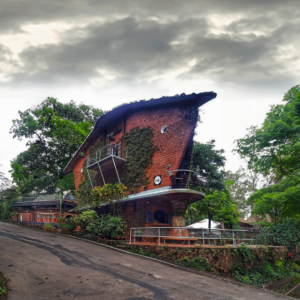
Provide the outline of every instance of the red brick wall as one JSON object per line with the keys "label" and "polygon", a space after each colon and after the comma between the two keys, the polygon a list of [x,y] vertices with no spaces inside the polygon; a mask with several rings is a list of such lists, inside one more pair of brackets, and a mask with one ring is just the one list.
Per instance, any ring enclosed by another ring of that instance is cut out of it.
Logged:
{"label": "red brick wall", "polygon": [[169,200],[157,199],[142,199],[136,201],[136,207],[134,211],[134,201],[125,202],[122,208],[122,219],[126,222],[127,226],[127,234],[129,234],[129,229],[132,227],[144,227],[148,223],[147,216],[147,212],[150,211],[154,219],[154,212],[158,210],[162,210],[167,214],[167,219],[172,212],[171,206]]}
{"label": "red brick wall", "polygon": [[[127,132],[136,127],[145,127],[149,126],[153,128],[154,136],[153,143],[159,147],[159,151],[154,154],[153,163],[149,167],[146,174],[149,178],[148,189],[158,188],[171,185],[171,181],[169,176],[166,172],[168,165],[170,164],[170,170],[174,169],[178,169],[183,158],[190,139],[193,137],[196,121],[191,123],[184,118],[185,112],[178,106],[174,106],[158,109],[151,109],[139,110],[126,116],[126,132]],[[117,122],[115,122],[110,126],[99,133],[99,138],[104,138],[105,132],[108,134],[115,131],[117,129],[121,129],[121,132],[115,136],[115,141],[111,143],[118,143],[124,134],[124,116]],[[80,160],[74,168],[73,170],[75,181],[75,186],[77,190],[82,179],[82,175],[81,170],[88,155],[88,150],[84,159]],[[107,178],[106,182],[111,182],[116,179],[115,170],[113,169],[105,174]],[[162,175],[162,185],[154,186],[153,180],[156,175]],[[166,133],[161,133],[161,128],[165,125],[169,126]],[[193,109],[197,110],[196,105]]]}
{"label": "red brick wall", "polygon": [[[181,162],[190,139],[193,136],[196,120],[192,125],[183,118],[183,113],[179,107],[171,107],[162,109],[138,111],[127,117],[127,122],[126,131],[129,131],[135,127],[145,127],[149,126],[153,128],[154,136],[153,143],[161,149],[153,155],[153,163],[149,167],[147,171],[147,175],[149,178],[148,189],[158,188],[172,185],[170,178],[166,171],[169,164],[171,165],[170,170],[179,168]],[[162,175],[162,185],[154,186],[153,180],[156,175]],[[161,133],[161,128],[165,125],[169,126],[166,133]]]}

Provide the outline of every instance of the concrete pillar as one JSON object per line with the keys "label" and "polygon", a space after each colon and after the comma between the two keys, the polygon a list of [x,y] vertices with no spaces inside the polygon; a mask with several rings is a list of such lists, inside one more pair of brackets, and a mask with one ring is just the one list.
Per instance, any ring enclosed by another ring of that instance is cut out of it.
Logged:
{"label": "concrete pillar", "polygon": [[187,208],[188,204],[187,199],[175,198],[170,200],[171,206],[174,216],[173,215],[172,227],[184,227],[185,225],[185,220],[183,216]]}

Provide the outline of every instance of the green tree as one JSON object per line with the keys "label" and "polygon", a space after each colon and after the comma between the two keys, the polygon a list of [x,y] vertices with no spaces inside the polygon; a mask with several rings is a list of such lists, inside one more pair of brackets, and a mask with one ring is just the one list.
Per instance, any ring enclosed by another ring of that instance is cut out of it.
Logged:
{"label": "green tree", "polygon": [[255,193],[248,198],[248,203],[252,202],[254,205],[253,213],[260,215],[264,217],[268,214],[273,222],[277,222],[281,220],[290,218],[299,219],[300,213],[299,197],[300,193],[300,175],[293,175],[285,178],[278,183],[268,187],[260,189]]}
{"label": "green tree", "polygon": [[251,127],[247,135],[242,139],[237,140],[237,147],[235,150],[243,158],[247,158],[249,169],[268,177],[270,186],[265,187],[255,193],[249,198],[247,202],[254,205],[253,213],[264,216],[268,213],[274,222],[289,218],[298,218],[300,210],[299,199],[300,181],[300,111],[300,86],[298,85],[289,90],[283,97],[284,104],[272,106],[270,111],[261,127]]}
{"label": "green tree", "polygon": [[58,186],[62,190],[69,190],[74,189],[74,185],[72,175],[63,176],[63,170],[71,158],[74,153],[86,138],[96,120],[103,114],[102,110],[83,104],[77,105],[72,101],[66,104],[60,103],[56,98],[48,98],[39,105],[23,112],[19,111],[19,119],[13,120],[13,125],[10,132],[14,138],[23,139],[27,140],[28,149],[20,154],[11,163],[13,180],[18,186],[22,195],[35,191],[39,192],[43,190],[49,193],[54,193]]}
{"label": "green tree", "polygon": [[212,194],[208,195],[202,200],[195,203],[195,206],[199,212],[208,216],[209,222],[209,228],[211,228],[211,220],[214,220],[218,222],[223,222],[228,225],[232,224],[237,222],[237,218],[239,214],[236,209],[236,205],[233,204],[230,198],[228,193],[221,191],[215,190]]}
{"label": "green tree", "polygon": [[0,191],[0,219],[11,219],[12,213],[12,211],[11,204],[17,200],[19,196],[19,192],[18,192],[16,187],[12,186],[9,187]]}
{"label": "green tree", "polygon": [[224,170],[225,163],[226,159],[224,155],[224,149],[218,150],[215,149],[215,140],[212,140],[204,144],[195,141],[192,154],[191,169],[195,171],[199,174],[201,178],[198,189],[207,194],[211,194],[216,190],[225,191],[225,188],[223,180],[226,174]]}
{"label": "green tree", "polygon": [[11,183],[9,179],[6,177],[4,173],[0,171],[0,193],[4,190],[8,188],[9,187]]}
{"label": "green tree", "polygon": [[205,199],[190,205],[188,208],[185,216],[188,224],[204,218],[204,216],[208,216],[209,222],[209,226],[211,226],[211,221],[215,213],[215,209],[218,202],[219,208],[224,204],[221,198],[214,198],[213,202],[209,206],[209,200],[207,200],[208,195],[212,195],[216,192],[222,191],[225,192],[224,178],[226,173],[225,174],[224,167],[226,158],[223,156],[224,150],[215,150],[215,140],[211,140],[205,144],[194,142],[191,163],[191,169],[197,172],[200,176],[199,184],[196,188],[192,185],[189,186],[190,188],[204,192],[206,195]]}
{"label": "green tree", "polygon": [[225,180],[224,180],[226,188],[229,192],[231,198],[233,202],[236,206],[237,211],[239,212],[241,217],[245,218],[252,210],[254,204],[250,201],[247,201],[247,198],[257,190],[257,186],[259,182],[259,174],[256,173],[250,170],[246,171],[246,168],[240,167],[237,172],[234,173],[230,171],[226,172]]}
{"label": "green tree", "polygon": [[300,120],[300,86],[298,85],[288,91],[285,95],[283,100],[286,104],[272,106],[270,111],[267,115],[262,127],[251,127],[248,133],[244,138],[237,140],[237,147],[235,150],[241,157],[248,159],[248,168],[265,175],[273,173],[278,181],[279,180],[292,174],[296,171],[300,169]]}

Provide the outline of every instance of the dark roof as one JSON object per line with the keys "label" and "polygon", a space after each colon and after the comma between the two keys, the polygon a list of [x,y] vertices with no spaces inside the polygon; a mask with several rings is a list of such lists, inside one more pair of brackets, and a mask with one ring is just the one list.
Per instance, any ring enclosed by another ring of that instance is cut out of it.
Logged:
{"label": "dark roof", "polygon": [[[60,200],[44,200],[39,201],[35,201],[15,202],[10,205],[14,207],[27,206],[45,206],[54,205],[58,205],[60,204]],[[73,201],[66,200],[62,200],[62,203],[66,205],[67,204],[73,207],[77,205],[77,203]]]}
{"label": "dark roof", "polygon": [[176,103],[193,101],[197,100],[198,108],[218,95],[214,92],[202,92],[204,93],[192,94],[188,95],[182,94],[169,97],[162,97],[158,99],[153,99],[146,101],[144,100],[136,101],[125,104],[120,105],[103,115],[98,119],[94,127],[94,128],[86,139],[73,156],[73,157],[65,168],[64,173],[65,175],[71,172],[79,159],[79,152],[85,152],[94,140],[98,137],[98,133],[111,123],[116,119],[121,117],[132,111],[159,106],[161,107]]}

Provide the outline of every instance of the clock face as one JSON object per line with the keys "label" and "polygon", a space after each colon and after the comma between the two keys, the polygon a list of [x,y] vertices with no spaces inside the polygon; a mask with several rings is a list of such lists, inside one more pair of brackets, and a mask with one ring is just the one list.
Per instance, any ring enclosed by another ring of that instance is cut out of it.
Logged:
{"label": "clock face", "polygon": [[159,176],[155,176],[154,179],[154,185],[160,185],[162,181],[161,175],[157,175]]}

